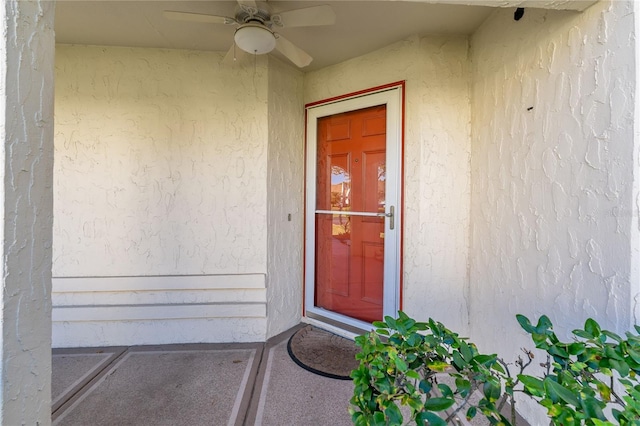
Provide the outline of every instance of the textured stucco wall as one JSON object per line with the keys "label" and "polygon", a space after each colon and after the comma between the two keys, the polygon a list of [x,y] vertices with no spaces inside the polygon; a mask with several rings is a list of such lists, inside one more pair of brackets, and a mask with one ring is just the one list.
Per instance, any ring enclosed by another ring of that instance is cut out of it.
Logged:
{"label": "textured stucco wall", "polygon": [[264,341],[266,329],[267,213],[268,71],[266,58],[260,57],[255,66],[243,68],[221,66],[222,53],[151,49],[60,45],[56,51],[55,207],[53,260],[54,346],[105,345],[213,341]]}
{"label": "textured stucco wall", "polygon": [[4,1],[0,6],[0,139],[1,162],[0,215],[2,219],[1,273],[2,279],[1,303],[0,372],[0,425],[48,425],[51,421],[51,259],[53,204],[51,187],[53,164],[53,102],[54,35],[53,31],[54,1]]}
{"label": "textured stucco wall", "polygon": [[267,144],[267,76],[264,65],[244,70],[219,66],[220,54],[184,51],[126,48],[62,46],[56,50],[56,128],[54,277],[213,274],[266,272],[266,198],[265,191]]}
{"label": "textured stucco wall", "polygon": [[302,315],[302,276],[304,177],[304,123],[303,78],[302,72],[274,58],[269,58],[268,124],[269,128],[267,200],[268,243],[267,248],[267,305],[268,319],[267,338],[278,334],[299,323]]}
{"label": "textured stucco wall", "polygon": [[[634,173],[633,199],[630,213],[631,227],[631,267],[630,280],[632,292],[636,291],[636,296],[631,301],[633,308],[633,319],[635,324],[640,324],[640,298],[637,294],[640,289],[635,286],[640,287],[640,104],[639,106],[640,98],[640,68],[636,65],[634,71],[635,71],[634,110],[634,147],[633,158],[635,162]],[[640,2],[633,2],[635,19],[634,20],[634,34],[640,34]],[[640,55],[640,43],[635,43],[634,55],[636,64]]]}
{"label": "textured stucco wall", "polygon": [[422,319],[431,317],[444,322],[453,328],[465,332],[468,325],[466,299],[467,286],[470,190],[469,186],[470,124],[470,69],[468,59],[468,45],[466,37],[419,37],[415,36],[364,56],[305,75],[305,103],[316,101],[406,79],[404,163],[404,242],[403,307],[406,312]]}
{"label": "textured stucco wall", "polygon": [[506,359],[514,359],[520,347],[532,347],[530,340],[519,329],[514,316],[519,313],[536,318],[545,313],[557,324],[556,330],[566,337],[566,332],[584,324],[585,318],[594,317],[606,328],[625,332],[634,321],[633,312],[639,283],[630,281],[638,236],[638,204],[632,183],[639,164],[634,154],[634,112],[635,76],[634,15],[631,1],[601,2],[582,13],[527,9],[523,18],[516,23],[510,10],[497,10],[471,38],[473,86],[471,241],[470,292],[470,333],[482,350],[499,353]]}

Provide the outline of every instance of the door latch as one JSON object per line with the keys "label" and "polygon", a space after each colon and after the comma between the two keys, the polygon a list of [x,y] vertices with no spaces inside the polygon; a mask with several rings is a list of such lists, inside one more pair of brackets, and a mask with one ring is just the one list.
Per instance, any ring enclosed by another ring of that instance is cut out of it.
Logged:
{"label": "door latch", "polygon": [[395,210],[394,206],[390,206],[389,211],[388,213],[381,213],[377,215],[380,217],[388,217],[390,220],[389,225],[389,229],[393,231],[395,226],[394,222]]}

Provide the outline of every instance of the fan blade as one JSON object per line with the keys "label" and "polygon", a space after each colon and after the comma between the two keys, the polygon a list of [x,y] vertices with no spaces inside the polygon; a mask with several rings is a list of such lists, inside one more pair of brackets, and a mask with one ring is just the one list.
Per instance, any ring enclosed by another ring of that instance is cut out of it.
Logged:
{"label": "fan blade", "polygon": [[231,47],[223,59],[222,64],[229,66],[237,65],[242,63],[247,62],[247,58],[249,54],[245,52],[239,48],[233,43]]}
{"label": "fan blade", "polygon": [[172,20],[186,21],[195,22],[207,23],[222,24],[232,24],[236,23],[235,19],[228,17],[195,13],[174,11],[163,11],[165,18]]}
{"label": "fan blade", "polygon": [[271,17],[272,22],[279,26],[288,28],[292,27],[315,26],[331,25],[335,23],[336,19],[335,11],[328,5],[318,6],[287,11],[276,14]]}
{"label": "fan blade", "polygon": [[302,68],[308,65],[312,62],[313,58],[301,49],[289,41],[281,35],[277,34],[276,46],[276,50],[280,52],[298,67]]}
{"label": "fan blade", "polygon": [[237,0],[238,4],[242,7],[246,7],[251,8],[254,10],[257,10],[258,8],[256,3],[255,0]]}

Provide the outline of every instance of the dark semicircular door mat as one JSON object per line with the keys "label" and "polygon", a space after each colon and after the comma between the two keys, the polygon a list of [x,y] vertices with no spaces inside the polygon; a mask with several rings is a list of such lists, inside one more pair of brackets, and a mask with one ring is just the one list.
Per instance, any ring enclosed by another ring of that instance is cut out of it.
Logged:
{"label": "dark semicircular door mat", "polygon": [[331,378],[343,380],[351,380],[350,373],[359,366],[359,361],[355,357],[360,350],[353,341],[313,326],[307,325],[292,335],[287,344],[288,353],[294,362],[303,368],[316,374]]}

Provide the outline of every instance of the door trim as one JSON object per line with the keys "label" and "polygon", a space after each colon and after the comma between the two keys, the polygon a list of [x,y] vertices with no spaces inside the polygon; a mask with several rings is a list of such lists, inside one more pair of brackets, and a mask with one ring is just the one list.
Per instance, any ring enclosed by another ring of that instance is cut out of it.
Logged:
{"label": "door trim", "polygon": [[[386,191],[387,207],[395,205],[395,230],[389,230],[389,220],[385,221],[385,257],[389,256],[395,264],[394,270],[390,271],[385,268],[383,294],[383,316],[397,317],[397,312],[401,307],[402,259],[402,198],[404,105],[404,82],[399,82],[348,95],[306,105],[305,194],[305,240],[304,269],[304,297],[303,310],[305,317],[323,319],[349,327],[364,330],[373,329],[369,323],[314,306],[315,302],[314,276],[315,272],[315,234],[316,192],[317,119],[322,117],[379,105],[386,105],[387,123],[386,135],[387,139],[387,164],[395,164],[395,170],[391,179],[387,179]],[[387,177],[391,176],[387,167]]]}

